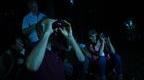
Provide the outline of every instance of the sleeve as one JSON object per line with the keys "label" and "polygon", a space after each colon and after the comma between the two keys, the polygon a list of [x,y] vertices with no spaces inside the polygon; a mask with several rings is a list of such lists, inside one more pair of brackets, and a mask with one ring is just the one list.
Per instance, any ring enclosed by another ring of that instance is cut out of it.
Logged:
{"label": "sleeve", "polygon": [[85,48],[87,46],[85,44],[81,43],[79,45],[80,48]]}
{"label": "sleeve", "polygon": [[29,27],[29,23],[27,17],[24,17],[22,24],[22,30]]}

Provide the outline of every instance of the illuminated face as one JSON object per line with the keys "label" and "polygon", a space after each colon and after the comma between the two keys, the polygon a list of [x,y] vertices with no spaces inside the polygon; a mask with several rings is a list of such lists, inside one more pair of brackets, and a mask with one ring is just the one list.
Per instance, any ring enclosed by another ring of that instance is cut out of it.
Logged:
{"label": "illuminated face", "polygon": [[97,33],[95,32],[90,34],[89,35],[89,39],[92,43],[96,43],[97,35]]}

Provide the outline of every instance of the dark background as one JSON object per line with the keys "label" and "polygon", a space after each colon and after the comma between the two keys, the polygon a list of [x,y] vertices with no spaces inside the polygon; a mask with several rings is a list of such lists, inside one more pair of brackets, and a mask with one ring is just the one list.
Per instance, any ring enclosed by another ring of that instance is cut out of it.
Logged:
{"label": "dark background", "polygon": [[[143,47],[144,35],[143,30],[144,23],[143,25],[144,19],[144,14],[143,10],[144,5],[142,5],[142,2],[127,1],[119,1],[115,2],[111,1],[87,0],[75,0],[75,2],[74,6],[70,6],[67,0],[38,0],[38,2],[40,6],[40,11],[41,11],[49,16],[47,17],[54,18],[65,18],[72,22],[74,26],[73,27],[74,33],[78,39],[83,40],[87,32],[87,29],[91,28],[91,26],[95,26],[92,28],[95,28],[98,32],[105,31],[103,32],[108,32],[110,34],[114,44],[122,57],[124,65],[124,71],[125,75],[127,78],[127,80],[132,78],[134,77],[138,80],[142,80],[144,79],[143,74],[144,76],[144,54]],[[21,25],[24,14],[25,16],[28,12],[27,5],[26,5],[28,0],[19,0],[15,1],[5,0],[2,2],[0,2],[0,27],[1,25],[0,34],[1,38],[0,43],[0,52],[4,51],[8,47],[15,42],[15,38],[18,36],[21,36]],[[120,27],[123,21],[129,17],[134,17],[137,25],[136,26],[137,37],[138,36],[134,41],[128,41],[124,39],[123,38],[120,32],[121,32],[121,27]]]}

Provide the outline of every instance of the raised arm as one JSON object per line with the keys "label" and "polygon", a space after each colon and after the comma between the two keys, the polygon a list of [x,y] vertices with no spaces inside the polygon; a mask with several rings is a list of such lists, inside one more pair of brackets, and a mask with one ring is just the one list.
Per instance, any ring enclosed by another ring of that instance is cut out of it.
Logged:
{"label": "raised arm", "polygon": [[108,36],[107,41],[107,43],[110,49],[110,50],[114,55],[115,53],[116,52],[114,47],[111,42],[110,38]]}
{"label": "raised arm", "polygon": [[30,34],[34,29],[35,31],[36,25],[37,24],[34,24],[29,26],[28,24],[29,27],[22,26],[22,27],[26,27],[22,29],[23,34],[27,35]]}
{"label": "raised arm", "polygon": [[92,56],[90,52],[88,50],[86,46],[84,47],[80,47],[82,51],[87,57],[91,58]]}
{"label": "raised arm", "polygon": [[104,53],[105,41],[105,40],[102,34],[100,34],[100,38],[101,44],[99,51],[99,55],[102,56],[106,55]]}
{"label": "raised arm", "polygon": [[85,61],[85,57],[81,50],[74,37],[72,33],[71,24],[66,21],[64,22],[66,23],[70,26],[66,27],[63,28],[65,29],[60,29],[61,33],[64,35],[69,42],[69,43],[72,47],[72,48],[75,52],[76,56],[80,62],[84,62]]}
{"label": "raised arm", "polygon": [[42,38],[35,48],[34,48],[28,57],[26,62],[26,66],[29,70],[36,71],[38,70],[43,60],[47,46],[47,44],[51,34],[52,34],[53,30],[52,29],[52,23],[55,21],[53,20],[47,19],[42,22],[42,23],[44,27],[46,27],[45,33],[44,34]]}

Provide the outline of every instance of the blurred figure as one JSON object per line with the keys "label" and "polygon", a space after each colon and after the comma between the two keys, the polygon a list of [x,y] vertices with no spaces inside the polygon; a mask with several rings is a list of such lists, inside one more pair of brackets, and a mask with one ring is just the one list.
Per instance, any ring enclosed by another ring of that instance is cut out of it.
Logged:
{"label": "blurred figure", "polygon": [[[71,24],[66,21],[63,22],[67,24],[67,25],[60,27],[54,28],[53,29],[52,24],[57,20],[47,19],[42,22],[43,27],[45,27],[44,34],[40,41],[38,43],[33,49],[31,53],[29,55],[26,61],[26,66],[28,70],[32,71],[33,79],[34,80],[65,80],[64,77],[64,65],[62,60],[58,54],[60,52],[56,50],[57,49],[53,47],[53,44],[56,48],[55,44],[52,43],[53,41],[52,37],[56,36],[54,35],[62,34],[65,39],[66,39],[66,43],[72,47],[72,49],[73,53],[70,55],[75,55],[75,56],[79,62],[84,62],[85,60],[85,58],[74,37],[72,32],[71,25]],[[56,33],[59,32],[58,34]]]}
{"label": "blurred figure", "polygon": [[[94,63],[94,65],[99,66],[94,68],[98,68],[99,72],[98,72],[100,79],[101,80],[108,80],[106,79],[107,75],[107,64],[111,58],[113,61],[115,66],[113,67],[116,69],[117,75],[116,74],[117,78],[116,80],[122,80],[122,65],[121,60],[119,54],[117,54],[109,38],[110,37],[105,37],[104,33],[102,33],[99,35],[98,36],[97,32],[93,29],[89,31],[88,34],[88,38],[89,40],[87,44],[86,43],[86,48],[83,49],[85,50],[83,50],[86,55],[88,58],[90,63]],[[105,49],[107,48],[108,50]]]}
{"label": "blurred figure", "polygon": [[41,21],[46,18],[46,15],[40,12],[38,8],[38,4],[35,0],[31,0],[30,2],[29,0],[28,7],[30,11],[26,16],[24,16],[22,24],[22,30],[23,34],[25,34],[27,36],[31,47],[34,47],[34,44],[36,44],[42,35],[43,33],[43,27],[41,25]]}
{"label": "blurred figure", "polygon": [[[0,55],[0,79],[3,80],[19,80],[17,79],[20,75],[22,73],[20,73],[22,68],[24,65],[24,60],[25,50],[23,42],[21,38],[19,37],[17,37],[15,41],[15,43],[14,43],[7,48],[3,53],[4,54]],[[17,76],[18,74],[19,76]]]}
{"label": "blurred figure", "polygon": [[14,74],[12,73],[14,73],[13,70],[13,69],[15,65],[15,60],[14,56],[11,51],[12,50],[8,49],[3,52],[1,52],[0,59],[0,80],[9,80],[14,79]]}
{"label": "blurred figure", "polygon": [[109,35],[105,36],[106,45],[105,43],[106,47],[105,51],[108,55],[109,53],[110,60],[114,69],[113,68],[115,75],[114,75],[116,78],[116,80],[123,80],[123,76],[122,65],[121,57],[120,56],[112,44],[112,43],[109,36],[107,36]]}
{"label": "blurred figure", "polygon": [[123,29],[124,29],[124,33],[126,33],[126,39],[129,41],[134,41],[136,38],[136,25],[133,18],[129,18],[124,22]]}

